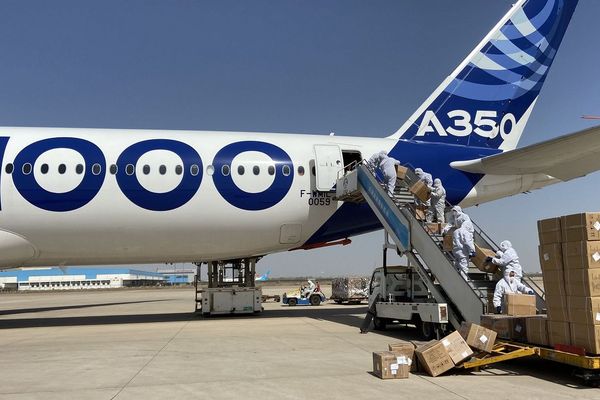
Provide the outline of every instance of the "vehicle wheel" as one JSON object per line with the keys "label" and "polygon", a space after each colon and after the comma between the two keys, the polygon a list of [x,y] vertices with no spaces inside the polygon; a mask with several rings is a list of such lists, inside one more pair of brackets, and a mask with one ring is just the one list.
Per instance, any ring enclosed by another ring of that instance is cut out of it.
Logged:
{"label": "vehicle wheel", "polygon": [[310,298],[310,302],[311,306],[316,306],[320,305],[321,301],[321,299],[319,295],[312,295]]}
{"label": "vehicle wheel", "polygon": [[289,298],[288,301],[288,305],[291,306],[296,306],[297,304],[297,299],[293,298]]}
{"label": "vehicle wheel", "polygon": [[278,303],[282,301],[281,300],[280,296],[276,295],[274,298],[274,301]]}
{"label": "vehicle wheel", "polygon": [[386,324],[384,320],[378,317],[374,317],[373,322],[375,331],[376,330],[385,330],[386,328]]}
{"label": "vehicle wheel", "polygon": [[417,324],[417,328],[422,337],[426,340],[433,340],[436,335],[436,330],[433,323],[429,322],[427,322],[419,321]]}

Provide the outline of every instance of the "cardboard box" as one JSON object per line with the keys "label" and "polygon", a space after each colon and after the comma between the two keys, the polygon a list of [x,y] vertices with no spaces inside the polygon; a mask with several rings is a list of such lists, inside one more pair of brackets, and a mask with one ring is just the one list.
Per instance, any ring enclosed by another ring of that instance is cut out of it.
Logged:
{"label": "cardboard box", "polygon": [[416,348],[415,351],[421,367],[430,375],[434,377],[439,375],[453,368],[454,364],[445,347],[439,340],[432,340],[426,344]]}
{"label": "cardboard box", "polygon": [[566,292],[564,272],[561,270],[548,270],[543,272],[544,291],[546,294],[546,296],[557,297],[566,297]]}
{"label": "cardboard box", "polygon": [[408,171],[408,168],[403,166],[397,165],[396,164],[396,168],[397,178],[403,180],[405,179]]}
{"label": "cardboard box", "polygon": [[548,346],[549,344],[548,336],[547,319],[546,315],[539,315],[526,318],[526,329],[527,343],[529,343],[544,346]]}
{"label": "cardboard box", "polygon": [[426,223],[427,231],[431,234],[440,234],[443,228],[443,225],[440,223]]}
{"label": "cardboard box", "polygon": [[519,294],[504,294],[504,306],[503,313],[507,315],[516,316],[530,316],[536,314],[536,297],[533,295]]}
{"label": "cardboard box", "polygon": [[570,323],[571,344],[575,346],[584,348],[587,353],[600,354],[600,325],[593,325]]}
{"label": "cardboard box", "polygon": [[544,274],[548,271],[563,271],[563,252],[561,243],[555,243],[551,244],[539,245],[539,256],[541,269]]}
{"label": "cardboard box", "polygon": [[486,260],[489,257],[495,257],[495,252],[489,249],[480,247],[475,243],[475,257],[472,258],[471,261],[480,271],[491,273],[495,273],[498,269],[497,265],[491,263],[487,263]]}
{"label": "cardboard box", "polygon": [[600,239],[600,213],[583,213],[579,214],[575,214],[561,217],[561,230],[562,242],[596,241]]}
{"label": "cardboard box", "polygon": [[571,345],[570,326],[570,322],[547,320],[548,338],[550,346],[554,346],[560,344]]}
{"label": "cardboard box", "polygon": [[458,330],[460,334],[470,347],[480,351],[491,352],[494,346],[496,340],[497,334],[495,331],[488,327],[468,322],[463,322]]}
{"label": "cardboard box", "polygon": [[570,320],[567,305],[567,296],[550,296],[546,291],[546,301],[547,315],[549,320],[557,321],[561,321],[565,322]]}
{"label": "cardboard box", "polygon": [[[418,358],[415,354],[415,356],[413,359],[413,364],[411,370],[411,371],[426,372],[424,368],[420,363]],[[430,341],[412,340],[409,342],[413,345],[415,349],[428,343]]]}
{"label": "cardboard box", "polygon": [[498,337],[505,339],[520,341],[527,341],[526,321],[527,317],[521,316],[515,316],[491,314],[489,315],[481,315],[481,325],[496,332]]}
{"label": "cardboard box", "polygon": [[416,346],[413,343],[405,341],[401,341],[393,343],[388,345],[388,350],[400,356],[404,356],[409,360],[410,370],[412,372],[417,372],[417,365],[414,354],[414,350]]}
{"label": "cardboard box", "polygon": [[409,191],[413,194],[420,200],[425,203],[430,197],[430,190],[426,183],[420,180],[419,180],[409,188]]}
{"label": "cardboard box", "polygon": [[600,296],[600,269],[567,269],[564,271],[565,283],[565,289],[568,296],[584,296],[589,297]]}
{"label": "cardboard box", "polygon": [[570,323],[574,323],[592,325],[600,325],[600,297],[586,297],[570,296],[566,298],[568,313]]}
{"label": "cardboard box", "polygon": [[460,333],[456,331],[441,339],[441,342],[444,346],[449,355],[452,360],[456,365],[465,360],[469,358],[473,353],[473,352],[467,343],[460,334]]}
{"label": "cardboard box", "polygon": [[373,352],[373,373],[382,379],[403,379],[408,378],[409,374],[410,366],[405,356],[400,356],[393,352],[387,351],[381,352]]}
{"label": "cardboard box", "polygon": [[539,241],[540,245],[543,245],[562,242],[561,225],[561,217],[553,218],[537,221]]}
{"label": "cardboard box", "polygon": [[455,227],[448,232],[444,235],[443,240],[443,250],[451,252],[453,249],[453,232],[455,231]]}
{"label": "cardboard box", "polygon": [[416,208],[415,212],[415,216],[417,220],[424,221],[426,220],[426,211],[420,208]]}
{"label": "cardboard box", "polygon": [[562,244],[563,264],[565,269],[589,269],[600,268],[600,241],[584,241],[580,242],[570,242]]}

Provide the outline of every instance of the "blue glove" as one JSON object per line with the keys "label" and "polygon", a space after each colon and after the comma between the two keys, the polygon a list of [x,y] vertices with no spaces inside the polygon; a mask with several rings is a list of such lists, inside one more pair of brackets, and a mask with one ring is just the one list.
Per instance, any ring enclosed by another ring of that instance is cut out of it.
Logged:
{"label": "blue glove", "polygon": [[488,264],[492,262],[492,257],[486,257],[485,263],[486,262]]}
{"label": "blue glove", "polygon": [[501,314],[501,306],[497,306],[495,310],[496,312],[496,314]]}
{"label": "blue glove", "polygon": [[471,258],[475,257],[476,253],[475,252],[471,252],[469,256]]}
{"label": "blue glove", "polygon": [[530,295],[534,295],[534,294],[533,290],[529,290],[528,293]]}

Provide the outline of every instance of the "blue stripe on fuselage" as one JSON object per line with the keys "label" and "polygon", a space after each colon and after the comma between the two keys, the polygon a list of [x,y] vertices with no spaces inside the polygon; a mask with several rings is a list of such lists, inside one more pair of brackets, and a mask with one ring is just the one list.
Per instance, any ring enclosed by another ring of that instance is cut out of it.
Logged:
{"label": "blue stripe on fuselage", "polygon": [[[476,159],[499,153],[499,149],[479,148],[438,143],[399,140],[389,154],[403,164],[415,168],[420,167],[425,171],[431,173],[434,178],[440,178],[447,193],[447,201],[453,204],[459,204],[484,175],[463,172],[450,167],[450,162]],[[311,236],[305,244],[311,244],[327,242],[374,231],[383,228],[376,216],[366,203],[361,204],[345,203]]]}

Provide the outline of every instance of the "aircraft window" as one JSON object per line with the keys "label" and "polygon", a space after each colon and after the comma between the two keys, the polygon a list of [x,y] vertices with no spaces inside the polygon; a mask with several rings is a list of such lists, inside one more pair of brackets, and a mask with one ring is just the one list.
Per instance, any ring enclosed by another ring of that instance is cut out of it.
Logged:
{"label": "aircraft window", "polygon": [[8,174],[11,174],[13,171],[14,167],[12,163],[8,163],[5,168],[5,172]]}
{"label": "aircraft window", "polygon": [[183,172],[183,167],[181,165],[177,165],[175,168],[175,171],[176,175],[181,175]]}
{"label": "aircraft window", "polygon": [[128,176],[130,176],[134,174],[135,170],[135,168],[133,164],[127,164],[126,167],[126,171],[125,171]]}
{"label": "aircraft window", "polygon": [[316,170],[314,166],[311,168],[311,172],[314,177],[316,174]]}
{"label": "aircraft window", "polygon": [[198,165],[194,164],[190,167],[190,172],[192,176],[197,176],[199,172],[199,168]]}
{"label": "aircraft window", "polygon": [[76,167],[76,173],[78,174],[82,174],[84,170],[84,166],[81,164],[77,164]]}
{"label": "aircraft window", "polygon": [[161,165],[159,168],[159,172],[161,175],[165,175],[166,173],[166,167],[165,165]]}
{"label": "aircraft window", "polygon": [[228,176],[230,173],[230,169],[229,165],[223,165],[221,171],[223,176]]}
{"label": "aircraft window", "polygon": [[282,172],[284,176],[289,176],[291,171],[290,172],[290,167],[288,165],[284,165],[282,168]]}
{"label": "aircraft window", "polygon": [[260,171],[260,170],[259,166],[254,166],[253,169],[253,174],[255,175],[259,175]]}
{"label": "aircraft window", "polygon": [[298,172],[299,176],[303,176],[305,172],[305,170],[303,166],[299,166],[298,168]]}
{"label": "aircraft window", "polygon": [[245,170],[244,166],[239,165],[237,170],[239,175],[244,175],[245,171]]}
{"label": "aircraft window", "polygon": [[40,170],[42,174],[46,174],[48,172],[49,168],[48,164],[42,164]]}
{"label": "aircraft window", "polygon": [[275,173],[275,167],[271,165],[271,166],[268,167],[268,174],[270,175],[274,175]]}
{"label": "aircraft window", "polygon": [[100,164],[96,163],[92,165],[92,174],[95,175],[99,175],[101,172],[101,168]]}
{"label": "aircraft window", "polygon": [[212,176],[213,175],[215,170],[214,171],[214,166],[212,165],[208,165],[206,171],[209,176]]}
{"label": "aircraft window", "polygon": [[144,175],[148,175],[150,172],[150,166],[148,165],[144,165],[143,168],[143,173]]}
{"label": "aircraft window", "polygon": [[118,168],[116,164],[112,164],[110,167],[110,173],[114,175],[117,173],[118,169]]}
{"label": "aircraft window", "polygon": [[23,174],[28,175],[31,173],[32,169],[32,165],[29,163],[25,163],[22,168],[22,170]]}
{"label": "aircraft window", "polygon": [[60,174],[64,174],[66,171],[66,165],[64,164],[60,164],[58,168],[59,175]]}

